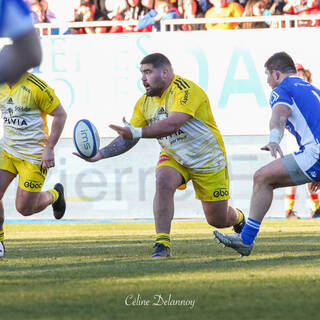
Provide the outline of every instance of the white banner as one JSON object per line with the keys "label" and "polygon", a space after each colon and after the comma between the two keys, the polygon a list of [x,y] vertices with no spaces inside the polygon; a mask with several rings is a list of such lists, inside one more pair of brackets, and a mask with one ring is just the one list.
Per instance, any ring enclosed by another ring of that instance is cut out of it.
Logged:
{"label": "white banner", "polygon": [[[60,182],[65,186],[67,209],[64,219],[153,219],[152,203],[155,191],[155,168],[159,154],[159,146],[155,140],[143,139],[130,151],[117,157],[107,159],[94,163],[88,163],[72,155],[74,148],[71,139],[62,139],[58,144],[55,151],[56,159],[56,167],[49,171],[43,190],[51,189],[55,183]],[[268,136],[228,136],[224,138],[229,162],[231,205],[242,209],[247,215],[252,191],[252,180],[254,172],[272,159],[269,153],[260,150],[261,146],[267,142]],[[175,197],[175,218],[204,218],[203,212],[200,201],[196,200],[192,184],[189,182],[187,189],[183,191],[177,190]],[[40,219],[54,219],[51,206],[43,212],[27,218],[22,217],[15,209],[15,198],[18,179],[15,179],[6,192],[4,200],[5,215],[7,219],[21,219],[25,220]],[[273,204],[266,217],[284,217],[284,188],[275,191]],[[303,186],[298,188],[296,208],[302,218],[310,215],[305,188]],[[112,139],[106,138],[101,141],[102,146],[108,144]]]}
{"label": "white banner", "polygon": [[111,123],[121,124],[122,115],[130,119],[136,101],[144,92],[140,79],[140,61],[147,54],[160,51],[169,57],[176,73],[198,83],[208,94],[218,126],[224,135],[263,134],[268,133],[268,121],[270,114],[268,102],[270,90],[266,83],[266,77],[264,73],[264,64],[267,58],[277,51],[286,51],[297,61],[313,72],[314,83],[320,83],[318,44],[315,40],[320,38],[320,28],[297,29],[223,30],[192,32],[151,33],[91,35],[74,35],[43,37],[42,42],[45,57],[40,67],[32,72],[47,81],[56,91],[69,115],[63,137],[71,137],[74,124],[81,118],[87,118],[96,125],[101,136],[114,136],[114,132],[106,126]]}

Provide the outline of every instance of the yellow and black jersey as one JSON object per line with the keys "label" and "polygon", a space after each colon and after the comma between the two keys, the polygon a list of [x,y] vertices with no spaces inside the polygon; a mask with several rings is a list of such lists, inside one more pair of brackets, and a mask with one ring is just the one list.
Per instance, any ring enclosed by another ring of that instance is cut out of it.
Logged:
{"label": "yellow and black jersey", "polygon": [[182,165],[198,172],[206,173],[219,171],[226,167],[227,163],[224,144],[220,133],[215,122],[207,95],[198,85],[191,81],[176,75],[170,85],[162,95],[161,97],[151,97],[144,95],[138,100],[131,120],[131,124],[136,127],[143,127],[167,118],[170,112],[180,112],[188,114],[192,116],[178,131],[166,137],[157,139],[163,150],[170,154],[174,159]]}
{"label": "yellow and black jersey", "polygon": [[53,90],[42,80],[30,73],[25,73],[11,88],[7,83],[0,85],[0,105],[2,117],[4,125],[4,134],[1,140],[0,145],[7,152],[21,159],[26,160],[32,163],[39,164],[41,159],[42,152],[48,138],[48,131],[46,115],[52,112],[60,103]]}

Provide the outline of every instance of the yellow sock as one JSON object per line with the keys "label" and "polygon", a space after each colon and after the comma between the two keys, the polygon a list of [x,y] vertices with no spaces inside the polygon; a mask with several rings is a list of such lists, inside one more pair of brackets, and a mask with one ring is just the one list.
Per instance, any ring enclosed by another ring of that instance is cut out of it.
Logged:
{"label": "yellow sock", "polygon": [[313,210],[314,211],[318,210],[319,208],[320,207],[318,194],[312,194],[310,195],[310,199],[312,202],[314,207]]}
{"label": "yellow sock", "polygon": [[238,216],[236,224],[237,225],[243,220],[244,216],[243,212],[241,210],[237,209],[236,210],[236,211],[238,215]]}
{"label": "yellow sock", "polygon": [[158,233],[156,236],[156,243],[160,243],[170,248],[170,234],[162,233]]}
{"label": "yellow sock", "polygon": [[294,206],[295,200],[295,195],[293,194],[286,194],[285,197],[285,211],[288,212],[292,211]]}
{"label": "yellow sock", "polygon": [[49,192],[52,194],[53,199],[53,203],[55,203],[59,197],[59,195],[58,191],[54,189],[51,189],[46,191]]}
{"label": "yellow sock", "polygon": [[4,241],[4,231],[0,231],[0,242],[3,241]]}

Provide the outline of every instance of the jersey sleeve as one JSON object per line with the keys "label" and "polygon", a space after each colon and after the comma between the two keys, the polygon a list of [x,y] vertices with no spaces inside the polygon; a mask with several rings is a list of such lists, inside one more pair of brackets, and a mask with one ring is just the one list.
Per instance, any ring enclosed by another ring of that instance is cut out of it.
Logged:
{"label": "jersey sleeve", "polygon": [[148,125],[147,121],[144,116],[142,110],[142,103],[144,99],[144,95],[143,97],[139,99],[135,106],[133,114],[131,119],[130,122],[134,127],[142,127]]}
{"label": "jersey sleeve", "polygon": [[0,0],[0,37],[9,37],[13,39],[17,38],[31,30],[33,27],[32,19],[30,15],[30,12],[25,2],[21,0]]}
{"label": "jersey sleeve", "polygon": [[280,87],[276,88],[271,92],[270,99],[270,104],[271,108],[272,108],[278,104],[284,104],[288,106],[291,110],[293,104],[292,97],[282,88],[278,88]]}
{"label": "jersey sleeve", "polygon": [[49,114],[60,104],[60,100],[59,99],[56,95],[53,89],[47,86],[45,89],[41,90],[40,89],[36,91],[35,101],[36,101],[39,108],[42,112]]}
{"label": "jersey sleeve", "polygon": [[[178,85],[175,89],[175,95],[174,104],[170,111],[171,112],[179,112],[188,114],[194,117],[200,105],[200,99],[197,99],[196,91],[184,80],[180,79],[174,81],[185,81]],[[183,87],[188,86],[185,88]],[[184,86],[182,86],[183,83]]]}

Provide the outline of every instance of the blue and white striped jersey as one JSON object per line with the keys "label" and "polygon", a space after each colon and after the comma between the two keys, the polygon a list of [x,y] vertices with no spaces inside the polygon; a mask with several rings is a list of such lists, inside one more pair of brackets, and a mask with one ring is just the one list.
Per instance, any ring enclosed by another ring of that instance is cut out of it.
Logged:
{"label": "blue and white striped jersey", "polygon": [[295,136],[300,149],[304,149],[307,145],[320,144],[320,90],[308,82],[296,76],[289,76],[282,81],[272,92],[270,98],[270,104],[272,108],[279,104],[286,104],[291,110],[291,114],[286,123],[286,128]]}
{"label": "blue and white striped jersey", "polygon": [[0,0],[0,37],[6,37],[14,39],[22,35],[32,29],[33,26],[32,21],[28,7],[24,1],[20,0]]}

